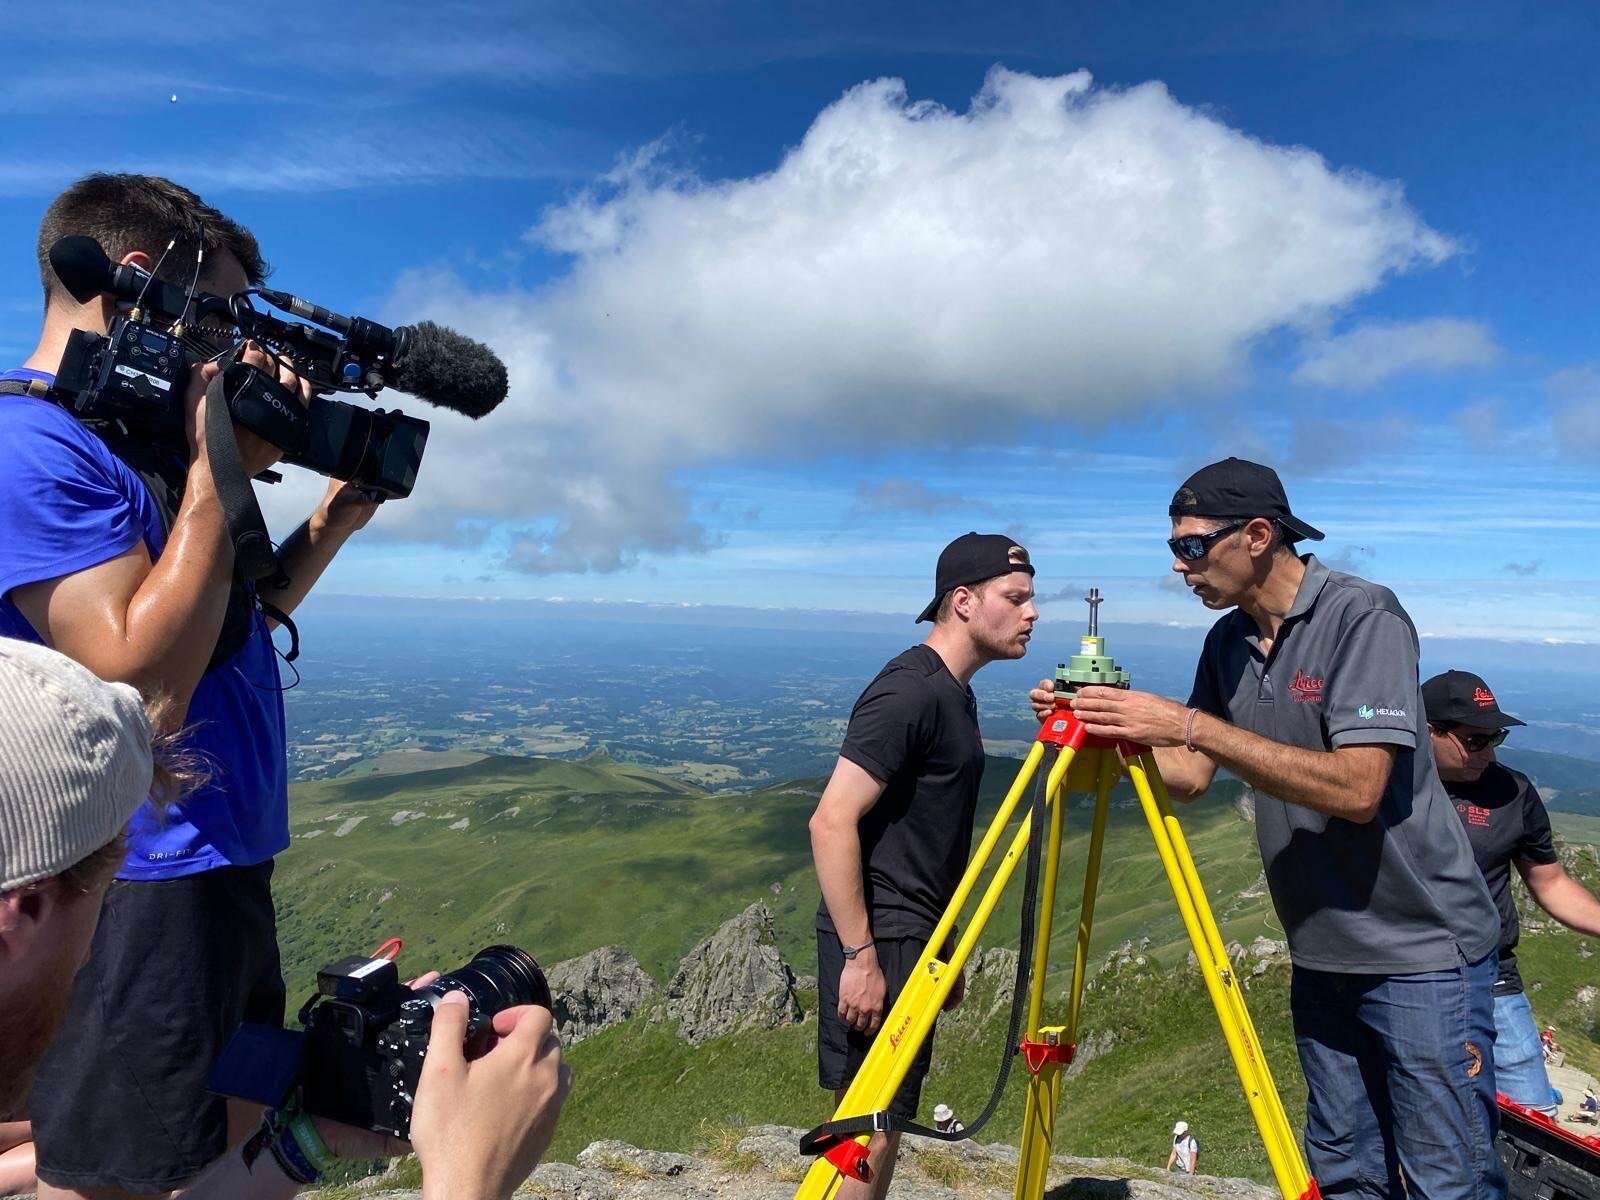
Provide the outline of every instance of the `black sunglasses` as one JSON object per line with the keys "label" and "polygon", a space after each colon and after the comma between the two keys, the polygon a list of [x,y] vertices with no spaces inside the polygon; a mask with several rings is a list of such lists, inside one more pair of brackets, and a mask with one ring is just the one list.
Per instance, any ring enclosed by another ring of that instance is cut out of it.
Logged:
{"label": "black sunglasses", "polygon": [[1458,728],[1450,731],[1462,747],[1469,753],[1479,753],[1487,749],[1498,747],[1506,740],[1509,731],[1505,729],[1487,733],[1465,733]]}
{"label": "black sunglasses", "polygon": [[1169,539],[1167,545],[1174,556],[1186,562],[1198,561],[1206,556],[1213,545],[1222,538],[1240,529],[1249,522],[1239,521],[1217,530],[1203,534],[1191,534]]}

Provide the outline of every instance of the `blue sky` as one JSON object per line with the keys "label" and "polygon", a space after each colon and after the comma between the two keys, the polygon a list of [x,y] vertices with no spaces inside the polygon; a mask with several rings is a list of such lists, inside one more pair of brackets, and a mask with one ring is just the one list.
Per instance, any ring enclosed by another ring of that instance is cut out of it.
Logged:
{"label": "blue sky", "polygon": [[[36,330],[33,230],[54,191],[88,169],[155,170],[187,183],[258,233],[281,286],[335,308],[401,321],[430,316],[492,342],[512,366],[512,400],[477,428],[440,413],[417,491],[349,549],[324,586],[345,593],[634,600],[915,613],[944,540],[970,527],[1013,530],[1034,551],[1044,595],[1100,584],[1125,618],[1199,625],[1209,616],[1166,581],[1164,504],[1188,470],[1231,452],[1276,464],[1298,512],[1329,533],[1324,557],[1395,587],[1426,635],[1600,641],[1600,355],[1594,344],[1600,26],[1592,6],[1513,4],[1018,5],[486,4],[276,5],[270,22],[245,9],[50,7],[0,13],[9,59],[0,110],[0,356],[23,357]],[[312,502],[314,481],[292,478],[268,502],[281,532]]]}

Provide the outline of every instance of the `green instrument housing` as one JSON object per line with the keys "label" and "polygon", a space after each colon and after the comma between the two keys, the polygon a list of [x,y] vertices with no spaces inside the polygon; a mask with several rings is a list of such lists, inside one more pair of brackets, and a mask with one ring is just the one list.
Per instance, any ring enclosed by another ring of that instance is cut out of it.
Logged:
{"label": "green instrument housing", "polygon": [[1072,656],[1068,662],[1059,664],[1056,673],[1055,691],[1059,694],[1072,692],[1083,686],[1095,685],[1128,688],[1132,682],[1129,672],[1119,667],[1111,656],[1105,652],[1105,638],[1097,636],[1085,636],[1081,641],[1079,654]]}

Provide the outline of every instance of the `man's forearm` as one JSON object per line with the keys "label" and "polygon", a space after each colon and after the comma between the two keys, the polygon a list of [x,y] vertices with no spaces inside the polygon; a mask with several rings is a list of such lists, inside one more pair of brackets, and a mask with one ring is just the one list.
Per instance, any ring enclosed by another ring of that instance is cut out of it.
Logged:
{"label": "man's forearm", "polygon": [[1600,937],[1600,901],[1581,884],[1562,869],[1561,874],[1545,883],[1530,884],[1530,889],[1536,901],[1549,915],[1575,931],[1591,936]]}
{"label": "man's forearm", "polygon": [[287,614],[292,613],[304,599],[350,536],[348,532],[333,532],[319,515],[313,515],[285,540],[279,551],[279,560],[289,581],[288,586],[283,588],[260,587],[257,592],[261,599]]}
{"label": "man's forearm", "polygon": [[1200,751],[1254,787],[1278,799],[1333,816],[1365,823],[1376,812],[1376,798],[1381,796],[1381,785],[1373,796],[1370,781],[1352,771],[1352,763],[1335,752],[1305,749],[1273,741],[1201,712],[1194,721],[1194,743]]}
{"label": "man's forearm", "polygon": [[111,674],[106,676],[135,684],[148,693],[169,695],[182,712],[209,663],[223,624],[232,584],[233,552],[222,509],[208,468],[199,463],[188,475],[184,497],[163,551],[128,602],[121,645],[110,655]]}
{"label": "man's forearm", "polygon": [[1214,776],[1214,771],[1204,755],[1190,751],[1185,747],[1162,747],[1154,747],[1152,751],[1162,778],[1172,796],[1187,801],[1204,794]]}
{"label": "man's forearm", "polygon": [[859,830],[854,824],[846,826],[830,825],[812,829],[813,857],[825,904],[841,941],[847,946],[858,946],[871,939],[872,933],[865,902]]}

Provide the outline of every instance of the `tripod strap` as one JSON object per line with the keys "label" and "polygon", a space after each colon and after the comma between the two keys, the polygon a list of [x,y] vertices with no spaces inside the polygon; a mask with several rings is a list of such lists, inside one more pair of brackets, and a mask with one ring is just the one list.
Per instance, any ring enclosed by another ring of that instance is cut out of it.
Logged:
{"label": "tripod strap", "polygon": [[[1048,774],[1040,764],[1032,801],[1016,976],[1007,1036],[997,1074],[987,1105],[971,1125],[958,1132],[944,1132],[895,1115],[886,1110],[825,1122],[802,1136],[798,1149],[804,1155],[825,1155],[838,1146],[862,1134],[902,1132],[950,1143],[974,1137],[992,1118],[999,1108],[1020,1042],[1021,1027],[1029,993],[1037,915],[1039,874],[1043,847],[1047,838],[1044,784]],[[1063,795],[1056,803],[1066,802]]]}

